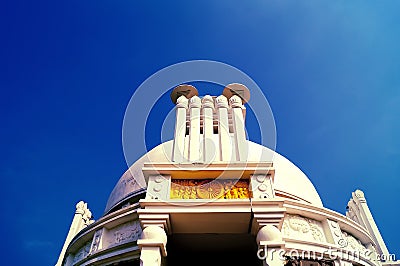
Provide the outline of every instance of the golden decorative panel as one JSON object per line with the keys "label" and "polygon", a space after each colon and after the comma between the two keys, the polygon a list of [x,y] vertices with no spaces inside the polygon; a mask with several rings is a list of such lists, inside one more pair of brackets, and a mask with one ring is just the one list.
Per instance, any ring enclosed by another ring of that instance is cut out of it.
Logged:
{"label": "golden decorative panel", "polygon": [[239,199],[250,198],[249,185],[249,180],[219,179],[194,180],[190,179],[171,179],[171,185],[170,198],[173,199]]}

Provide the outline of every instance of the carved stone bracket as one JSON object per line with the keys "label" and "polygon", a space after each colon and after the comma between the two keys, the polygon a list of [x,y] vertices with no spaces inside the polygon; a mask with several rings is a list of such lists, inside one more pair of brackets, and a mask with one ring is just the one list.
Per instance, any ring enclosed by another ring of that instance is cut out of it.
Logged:
{"label": "carved stone bracket", "polygon": [[275,198],[272,182],[271,175],[263,174],[255,174],[250,176],[250,188],[252,192],[252,198],[259,199]]}
{"label": "carved stone bracket", "polygon": [[146,199],[156,199],[166,201],[164,200],[169,200],[170,196],[171,177],[167,175],[151,175],[149,177],[147,190]]}
{"label": "carved stone bracket", "polygon": [[143,229],[150,226],[158,226],[164,229],[168,234],[171,233],[171,229],[170,218],[168,213],[152,213],[145,209],[139,209],[137,212],[139,216],[140,224]]}
{"label": "carved stone bracket", "polygon": [[281,230],[283,223],[283,219],[285,215],[286,209],[278,202],[267,202],[259,200],[252,200],[253,219],[251,233],[255,235],[259,230],[262,226],[270,225],[274,226],[279,230]]}

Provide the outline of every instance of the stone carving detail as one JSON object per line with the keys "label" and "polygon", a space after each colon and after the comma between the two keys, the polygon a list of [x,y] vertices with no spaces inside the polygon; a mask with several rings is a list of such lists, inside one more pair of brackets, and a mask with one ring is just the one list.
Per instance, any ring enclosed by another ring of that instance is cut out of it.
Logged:
{"label": "stone carving detail", "polygon": [[90,249],[91,245],[91,241],[88,241],[85,245],[78,250],[75,254],[73,261],[74,265],[77,262],[82,260],[88,256]]}
{"label": "stone carving detail", "polygon": [[235,180],[231,179],[215,180],[190,180],[186,179],[184,180],[178,179],[180,180],[172,180],[171,185],[171,190],[170,195],[171,199],[231,199],[250,198],[249,185],[248,180]]}
{"label": "stone carving detail", "polygon": [[355,250],[363,252],[363,254],[365,254],[366,248],[361,242],[361,241],[356,238],[352,235],[346,232],[343,232],[343,237],[344,235],[346,242],[347,240],[347,244],[346,248],[353,250]]}
{"label": "stone carving detail", "polygon": [[365,198],[364,192],[360,190],[357,189],[355,192],[356,197],[359,198]]}
{"label": "stone carving detail", "polygon": [[313,241],[322,242],[326,242],[326,238],[323,232],[321,222],[311,219],[297,215],[290,215],[285,217],[282,230],[285,237]]}
{"label": "stone carving detail", "polygon": [[197,194],[200,198],[205,199],[221,198],[223,196],[224,192],[224,185],[219,182],[210,182],[202,184],[201,185],[197,187]]}
{"label": "stone carving detail", "polygon": [[76,208],[76,214],[81,214],[84,225],[85,226],[92,224],[94,222],[92,214],[90,210],[87,206],[87,203],[81,201],[77,203]]}
{"label": "stone carving detail", "polygon": [[128,186],[133,187],[137,186],[137,182],[133,176],[132,175],[128,175],[126,179],[122,180],[121,185],[122,183],[122,186],[126,187]]}
{"label": "stone carving detail", "polygon": [[90,253],[92,253],[96,252],[99,248],[102,235],[102,231],[104,230],[101,229],[97,231],[96,231],[94,235],[90,251]]}
{"label": "stone carving detail", "polygon": [[358,218],[357,212],[358,214],[359,212],[358,210],[356,211],[353,207],[357,208],[356,204],[355,204],[353,199],[351,199],[348,204],[346,214],[347,218],[348,217],[352,220],[362,225],[362,224]]}
{"label": "stone carving detail", "polygon": [[257,174],[259,175],[252,175],[251,178],[251,186],[252,194],[253,198],[260,198],[264,199],[269,198],[273,198],[274,196],[274,192],[272,184],[271,177],[268,175],[261,175]]}
{"label": "stone carving detail", "polygon": [[328,220],[328,225],[332,233],[333,239],[335,243],[341,247],[346,247],[347,245],[347,241],[343,235],[341,229],[339,225],[336,221],[330,220]]}
{"label": "stone carving detail", "polygon": [[138,240],[142,232],[140,224],[138,220],[135,221],[126,223],[118,226],[112,229],[111,231],[113,238],[113,242],[110,244],[119,244],[127,242],[134,241]]}
{"label": "stone carving detail", "polygon": [[151,199],[167,200],[169,197],[169,188],[170,176],[157,175],[153,175],[149,177],[147,192],[146,197],[146,198]]}

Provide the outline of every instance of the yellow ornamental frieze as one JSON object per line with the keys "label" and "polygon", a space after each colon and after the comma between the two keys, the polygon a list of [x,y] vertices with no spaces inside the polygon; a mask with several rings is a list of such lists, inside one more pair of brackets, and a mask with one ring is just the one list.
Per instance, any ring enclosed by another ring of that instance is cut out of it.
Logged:
{"label": "yellow ornamental frieze", "polygon": [[250,198],[249,185],[248,180],[218,179],[197,180],[181,179],[173,179],[171,183],[171,187],[170,196],[171,199],[243,199]]}

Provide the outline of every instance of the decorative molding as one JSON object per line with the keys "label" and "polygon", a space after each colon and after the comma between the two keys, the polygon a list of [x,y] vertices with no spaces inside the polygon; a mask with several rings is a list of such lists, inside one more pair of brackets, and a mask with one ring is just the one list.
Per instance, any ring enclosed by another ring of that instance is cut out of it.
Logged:
{"label": "decorative molding", "polygon": [[326,238],[324,234],[321,222],[298,215],[294,215],[288,214],[284,219],[282,231],[284,236],[290,238],[301,239],[320,242],[326,242]]}
{"label": "decorative molding", "polygon": [[103,229],[100,229],[95,232],[92,242],[90,252],[90,254],[94,253],[98,250],[101,249],[101,243],[103,231]]}
{"label": "decorative molding", "polygon": [[357,205],[354,200],[355,199],[350,199],[347,206],[346,216],[352,220],[363,226],[365,226],[361,219],[359,218],[360,212],[360,211]]}
{"label": "decorative molding", "polygon": [[355,196],[358,198],[365,198],[365,195],[363,191],[357,189],[355,192]]}
{"label": "decorative molding", "polygon": [[250,197],[249,184],[247,180],[222,179],[208,180],[209,179],[203,180],[176,179],[171,181],[171,199],[242,199]]}
{"label": "decorative molding", "polygon": [[259,198],[261,199],[274,198],[274,192],[272,184],[271,176],[270,175],[262,174],[257,174],[255,175],[251,175],[250,180],[250,187],[252,194],[252,198]]}
{"label": "decorative molding", "polygon": [[169,198],[170,187],[171,177],[167,175],[150,175],[148,181],[148,185],[146,197],[148,199],[168,200]]}
{"label": "decorative molding", "polygon": [[82,260],[88,256],[89,254],[90,249],[91,245],[91,241],[88,241],[75,253],[73,261],[73,264],[77,263],[77,262]]}
{"label": "decorative molding", "polygon": [[335,221],[328,219],[327,220],[327,225],[328,225],[332,238],[334,244],[341,246],[339,247],[343,247],[347,246],[347,242],[344,236],[338,223]]}
{"label": "decorative molding", "polygon": [[343,231],[343,235],[347,243],[347,245],[345,248],[352,250],[356,250],[362,252],[364,255],[365,253],[367,248],[362,244],[360,240],[359,240],[355,237],[349,233]]}
{"label": "decorative molding", "polygon": [[111,236],[112,234],[111,243],[109,244],[119,244],[138,240],[142,232],[142,231],[139,220],[134,220],[136,221],[129,222],[118,226],[110,230]]}

